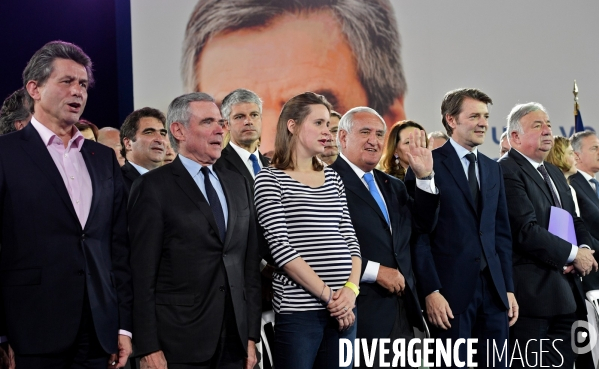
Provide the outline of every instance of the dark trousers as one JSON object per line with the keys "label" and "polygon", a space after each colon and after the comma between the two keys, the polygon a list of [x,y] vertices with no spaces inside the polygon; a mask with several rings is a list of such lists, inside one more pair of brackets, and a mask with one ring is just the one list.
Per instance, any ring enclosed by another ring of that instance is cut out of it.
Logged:
{"label": "dark trousers", "polygon": [[[391,363],[393,359],[394,354],[392,349],[393,341],[397,339],[406,339],[406,348],[410,339],[414,339],[414,333],[413,328],[408,319],[406,307],[406,299],[403,297],[397,297],[398,303],[398,307],[396,316],[392,330],[389,337],[375,337],[378,338],[390,338],[390,344],[385,347],[390,351],[381,358],[381,352],[380,345],[377,345],[377,350],[375,351],[374,360],[372,363],[366,360],[364,347],[361,341],[359,347],[354,348],[360,350],[360,363],[354,363],[354,368],[380,368],[381,361],[385,363]],[[367,345],[368,353],[373,348],[372,339],[367,339]],[[376,324],[376,317],[369,317],[370,321]],[[362,337],[358,336],[357,338],[361,339]],[[363,315],[361,318],[366,319]],[[406,367],[409,367],[406,362]]]}
{"label": "dark trousers", "polygon": [[219,340],[216,351],[211,359],[207,361],[199,363],[170,363],[167,357],[167,364],[169,369],[240,369],[244,367],[246,356],[246,352],[243,347],[238,332],[231,297],[227,291],[225,303],[225,312]]}
{"label": "dark trousers", "polygon": [[[341,338],[349,339],[353,344],[356,334],[356,322],[347,330],[339,332],[337,320],[330,317],[328,310],[295,312],[288,314],[275,314],[275,346],[273,352],[274,367],[284,369],[328,369],[339,368],[339,342]],[[356,307],[353,312],[358,320]]]}
{"label": "dark trousers", "polygon": [[[493,285],[490,273],[487,268],[479,274],[473,298],[465,311],[460,314],[453,314],[455,319],[450,319],[451,328],[444,330],[434,327],[431,323],[430,328],[432,338],[448,339],[454,344],[458,338],[478,338],[478,343],[474,348],[478,351],[472,360],[478,364],[478,368],[508,368],[509,358],[507,354],[508,342],[508,321],[507,312]],[[467,345],[462,343],[459,347],[459,360],[466,364],[467,358]],[[493,343],[497,347],[499,352],[505,347],[506,348],[501,361],[497,356],[493,359]],[[452,367],[455,361],[452,354],[452,365],[445,366],[445,362],[441,360],[441,367]]]}
{"label": "dark trousers", "polygon": [[571,330],[573,324],[577,319],[576,313],[544,318],[537,318],[520,316],[515,325],[510,328],[510,351],[513,352],[517,341],[523,360],[512,360],[512,368],[525,368],[546,366],[551,367],[572,368],[577,355],[571,348]]}
{"label": "dark trousers", "polygon": [[[16,368],[39,369],[106,369],[108,365],[109,356],[104,350],[98,340],[95,329],[92,316],[88,297],[86,292],[84,300],[82,316],[79,330],[74,345],[65,352],[54,354],[32,355],[21,355],[15,352],[15,362]],[[58,335],[62,332],[54,332]]]}

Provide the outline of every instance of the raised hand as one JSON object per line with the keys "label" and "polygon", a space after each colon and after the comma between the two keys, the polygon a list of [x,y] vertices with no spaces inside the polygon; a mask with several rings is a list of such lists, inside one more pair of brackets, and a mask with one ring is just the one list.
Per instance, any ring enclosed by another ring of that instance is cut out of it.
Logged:
{"label": "raised hand", "polygon": [[417,178],[422,178],[430,175],[433,169],[433,162],[431,144],[427,147],[426,142],[426,133],[422,130],[415,129],[409,135],[409,148],[408,157],[409,165]]}

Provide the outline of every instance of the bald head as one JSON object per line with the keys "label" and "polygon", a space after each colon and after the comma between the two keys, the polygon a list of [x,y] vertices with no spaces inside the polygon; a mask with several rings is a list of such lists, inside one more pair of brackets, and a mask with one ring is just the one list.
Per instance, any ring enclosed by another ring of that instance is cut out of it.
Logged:
{"label": "bald head", "polygon": [[120,153],[121,149],[120,136],[120,131],[112,127],[105,127],[100,129],[98,133],[98,142],[113,149],[119,162],[120,166],[124,166],[125,160]]}

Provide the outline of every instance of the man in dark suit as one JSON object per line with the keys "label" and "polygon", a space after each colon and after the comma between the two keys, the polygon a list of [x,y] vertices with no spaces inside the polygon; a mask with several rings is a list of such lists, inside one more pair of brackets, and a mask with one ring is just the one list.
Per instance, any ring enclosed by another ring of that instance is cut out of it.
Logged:
{"label": "man in dark suit", "polygon": [[133,182],[140,176],[162,165],[166,154],[166,138],[167,132],[165,128],[166,119],[160,110],[146,107],[134,111],[127,116],[120,129],[121,153],[126,160],[125,164],[121,167],[128,195]]}
{"label": "man in dark suit", "polygon": [[[595,175],[599,172],[599,139],[594,131],[582,131],[574,134],[571,138],[571,144],[574,151],[576,167],[579,171],[569,177],[570,184],[576,193],[580,214],[589,232],[594,239],[595,247],[599,247],[599,182],[595,179]],[[582,282],[584,291],[599,290],[599,273],[592,273],[583,278]]]}
{"label": "man in dark suit", "polygon": [[134,297],[134,325],[136,332],[136,353],[141,356],[141,367],[167,368],[253,368],[256,362],[255,343],[259,340],[261,316],[259,266],[255,214],[249,184],[241,175],[223,168],[214,168],[213,164],[221,155],[224,122],[212,97],[202,93],[191,93],[177,98],[170,104],[167,119],[167,126],[173,147],[178,149],[179,155],[172,163],[141,176],[132,187],[128,206],[130,223],[129,231],[132,247],[132,262]]}
{"label": "man in dark suit", "polygon": [[[414,199],[409,197],[403,182],[374,168],[382,155],[386,126],[382,117],[371,108],[359,107],[349,110],[339,122],[338,143],[341,153],[331,167],[339,173],[344,183],[350,215],[360,244],[362,259],[362,274],[358,302],[357,338],[372,340],[376,338],[405,339],[414,338],[412,327],[424,328],[421,309],[417,298],[409,244],[412,227],[422,232],[431,232],[436,220],[439,197],[432,181],[432,158],[431,151],[427,149],[424,132],[416,132],[411,147],[410,163],[415,169],[418,177],[431,177],[419,183]],[[377,368],[379,364],[378,357],[374,362]]]}
{"label": "man in dark suit", "polygon": [[[510,331],[511,352],[517,343],[521,347],[527,344],[526,360],[514,360],[511,367],[525,367],[542,356],[543,364],[572,368],[576,355],[571,348],[571,325],[578,319],[585,319],[586,312],[580,279],[569,271],[573,270],[584,276],[597,267],[592,251],[585,245],[592,245],[591,237],[581,219],[577,217],[570,189],[562,172],[556,167],[544,161],[553,144],[551,124],[543,105],[536,103],[515,105],[508,117],[507,131],[511,147],[510,151],[500,159],[505,183],[513,245],[513,265],[515,293],[521,307],[519,320]],[[577,240],[576,245],[548,232],[551,207],[563,208],[573,216]],[[541,347],[540,343],[543,338],[554,344]]]}
{"label": "man in dark suit", "polygon": [[[437,226],[431,234],[420,236],[414,250],[415,271],[420,291],[425,299],[428,320],[432,323],[431,334],[434,338],[451,339],[455,343],[457,338],[478,338],[478,357],[474,359],[482,366],[486,363],[487,344],[492,347],[493,339],[497,346],[503,347],[508,337],[508,316],[512,325],[518,317],[517,303],[514,298],[511,265],[511,241],[503,181],[499,164],[476,150],[483,143],[488,127],[488,104],[493,102],[487,95],[477,89],[460,89],[446,93],[441,107],[442,121],[451,140],[432,152],[434,161],[435,183],[441,193],[440,208]],[[410,192],[414,189],[414,172],[410,169],[406,176],[406,184]],[[460,345],[459,360],[466,360],[466,346]],[[507,367],[508,363],[502,363],[498,366]]]}
{"label": "man in dark suit", "polygon": [[23,82],[35,109],[30,124],[18,132],[0,137],[0,195],[2,252],[0,258],[0,340],[7,340],[14,351],[16,368],[46,368],[51,367],[90,368],[123,367],[131,350],[132,325],[131,310],[132,297],[126,215],[126,200],[119,166],[112,149],[84,138],[74,126],[84,109],[87,99],[87,89],[93,82],[90,59],[78,46],[60,41],[55,41],[47,44],[35,53],[23,72]]}

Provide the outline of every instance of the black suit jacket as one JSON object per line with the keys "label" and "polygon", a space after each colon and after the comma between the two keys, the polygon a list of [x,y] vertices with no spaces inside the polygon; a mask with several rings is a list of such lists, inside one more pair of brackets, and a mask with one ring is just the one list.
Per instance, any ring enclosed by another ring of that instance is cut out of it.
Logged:
{"label": "black suit jacket", "polygon": [[[251,196],[250,200],[253,204],[254,198],[254,178],[241,158],[232,146],[229,144],[221,151],[221,156],[214,165],[215,168],[224,168],[240,174],[247,180],[250,185]],[[259,252],[262,258],[266,260],[269,264],[274,265],[266,239],[264,238],[262,228],[258,225],[258,236],[259,238],[258,242]],[[264,167],[270,166],[270,160],[259,152],[259,159]]]}
{"label": "black suit jacket", "polygon": [[134,181],[141,176],[141,175],[133,165],[128,161],[126,161],[124,165],[121,168],[122,173],[127,195],[128,196],[131,188]]}
{"label": "black suit jacket", "polygon": [[83,230],[60,173],[37,131],[30,123],[23,130],[0,137],[0,199],[1,219],[0,290],[0,336],[6,335],[15,351],[20,354],[34,354],[57,353],[65,350],[74,343],[80,326],[83,302],[87,293],[98,338],[104,350],[110,353],[117,352],[118,329],[132,331],[131,312],[132,296],[126,214],[126,202],[120,168],[112,149],[85,139],[81,150],[93,186],[93,197],[89,216]]}
{"label": "black suit jacket", "polygon": [[[500,167],[496,162],[479,152],[477,156],[480,182],[480,209],[478,214],[475,208],[465,172],[455,149],[449,141],[441,147],[433,150],[435,183],[441,194],[439,215],[436,229],[428,236],[422,235],[415,244],[413,256],[416,274],[422,298],[438,289],[448,302],[454,314],[460,314],[471,304],[480,270],[483,249],[494,286],[506,309],[508,309],[507,292],[513,292],[511,240],[504,185]],[[415,187],[414,173],[409,169],[406,178],[406,185],[411,194]]]}
{"label": "black suit jacket", "polygon": [[[389,213],[392,233],[378,205],[364,184],[345,160],[339,156],[331,166],[340,176],[344,183],[350,215],[360,245],[362,260],[362,274],[369,260],[379,263],[383,266],[397,269],[404,275],[406,282],[405,296],[408,316],[411,324],[423,329],[422,313],[416,292],[415,280],[412,269],[410,246],[410,239],[412,228],[422,232],[431,232],[437,219],[439,196],[417,189],[414,199],[409,197],[403,182],[378,170],[373,171],[376,182],[383,195]],[[397,315],[398,304],[397,297],[376,283],[360,283],[360,293],[358,300],[357,336],[361,338],[382,338],[389,337]]]}
{"label": "black suit jacket", "polygon": [[[576,192],[580,215],[593,239],[595,245],[589,245],[596,250],[595,256],[596,260],[599,256],[599,199],[590,184],[580,172],[578,172],[569,177],[570,184]],[[583,287],[584,291],[594,290],[599,289],[599,272],[591,272],[590,275],[583,277]]]}
{"label": "black suit jacket", "polygon": [[[586,316],[586,308],[584,304],[580,279],[571,274],[564,275],[562,268],[566,263],[571,250],[570,243],[548,232],[548,228],[551,206],[554,205],[550,191],[539,172],[530,164],[526,158],[512,148],[499,162],[503,170],[513,242],[513,264],[516,299],[520,308],[520,315],[531,317],[541,316],[546,317],[575,312],[578,306],[578,312]],[[563,209],[567,210],[573,216],[578,243],[592,245],[591,237],[581,219],[576,216],[574,203],[568,183],[561,171],[550,163],[544,162],[546,169],[554,183],[560,198]]]}
{"label": "black suit jacket", "polygon": [[141,356],[162,349],[168,362],[191,363],[209,360],[216,350],[224,317],[225,293],[229,292],[232,299],[236,323],[243,347],[247,347],[248,338],[259,339],[261,310],[259,263],[257,244],[255,210],[251,201],[249,185],[240,175],[222,168],[215,168],[226,197],[229,215],[225,243],[220,240],[216,223],[208,202],[178,157],[171,164],[154,170],[140,177],[133,185],[128,206],[130,223],[129,232],[132,246],[134,301],[134,341],[137,355]]}

